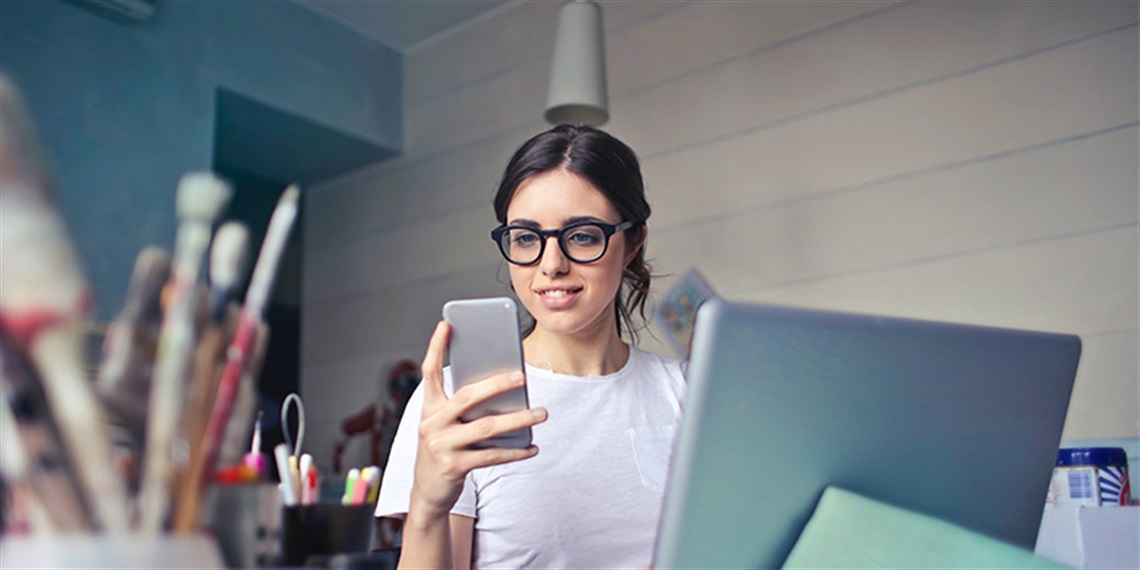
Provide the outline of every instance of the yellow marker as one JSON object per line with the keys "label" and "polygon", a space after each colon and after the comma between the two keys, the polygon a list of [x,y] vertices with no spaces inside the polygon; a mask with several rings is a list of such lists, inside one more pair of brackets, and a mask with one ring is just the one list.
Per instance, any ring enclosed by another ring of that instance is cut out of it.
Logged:
{"label": "yellow marker", "polygon": [[369,481],[370,485],[366,501],[369,504],[375,504],[378,498],[378,494],[380,486],[381,477],[382,473],[379,467],[375,466],[368,467],[372,475]]}
{"label": "yellow marker", "polygon": [[299,499],[302,495],[302,484],[298,460],[298,456],[293,455],[288,456],[288,466],[290,477],[290,482],[293,488],[294,495],[293,496]]}

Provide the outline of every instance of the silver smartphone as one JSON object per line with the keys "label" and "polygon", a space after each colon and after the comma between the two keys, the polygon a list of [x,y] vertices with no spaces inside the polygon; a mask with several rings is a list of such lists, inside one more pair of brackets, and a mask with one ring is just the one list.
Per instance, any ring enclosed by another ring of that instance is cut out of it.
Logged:
{"label": "silver smartphone", "polygon": [[[517,306],[512,299],[504,297],[448,301],[443,308],[443,317],[451,326],[449,353],[450,370],[455,390],[498,373],[524,370],[519,330]],[[528,396],[524,386],[495,397],[480,404],[463,416],[462,421],[472,421],[488,415],[507,413],[528,408]],[[479,442],[475,447],[495,447],[524,448],[530,445],[532,438],[531,429],[527,427]]]}

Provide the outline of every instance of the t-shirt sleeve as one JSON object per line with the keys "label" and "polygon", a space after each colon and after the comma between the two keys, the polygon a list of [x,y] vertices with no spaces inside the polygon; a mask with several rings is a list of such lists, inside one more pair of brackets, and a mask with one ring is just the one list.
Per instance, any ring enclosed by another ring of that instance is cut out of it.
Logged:
{"label": "t-shirt sleeve", "polygon": [[406,515],[410,500],[410,494],[414,476],[414,466],[418,442],[418,426],[422,415],[423,399],[423,386],[422,381],[409,399],[399,423],[383,473],[374,516],[402,518]]}
{"label": "t-shirt sleeve", "polygon": [[[404,518],[408,512],[410,501],[410,495],[414,478],[414,469],[418,444],[418,432],[423,410],[424,390],[422,381],[409,400],[399,424],[383,474],[374,515],[376,517]],[[451,513],[474,518],[476,510],[475,491],[472,481],[472,475],[468,474],[463,490]],[[445,381],[449,380],[449,371],[445,369]]]}

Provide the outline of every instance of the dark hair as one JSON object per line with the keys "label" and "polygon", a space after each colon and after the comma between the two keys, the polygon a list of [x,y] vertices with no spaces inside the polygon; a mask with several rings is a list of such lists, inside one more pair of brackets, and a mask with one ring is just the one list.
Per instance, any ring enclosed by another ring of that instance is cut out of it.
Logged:
{"label": "dark hair", "polygon": [[[625,232],[629,239],[636,240],[644,234],[651,209],[647,201],[638,159],[630,147],[606,132],[586,125],[560,125],[534,136],[524,143],[509,160],[493,202],[496,217],[501,224],[506,224],[508,207],[520,185],[531,177],[561,169],[574,173],[599,190],[617,210],[623,221],[634,222]],[[651,276],[643,244],[634,259],[623,269],[622,288],[616,297],[615,310],[619,335],[623,329],[623,323],[633,339],[637,336],[631,317],[636,311],[643,323]]]}

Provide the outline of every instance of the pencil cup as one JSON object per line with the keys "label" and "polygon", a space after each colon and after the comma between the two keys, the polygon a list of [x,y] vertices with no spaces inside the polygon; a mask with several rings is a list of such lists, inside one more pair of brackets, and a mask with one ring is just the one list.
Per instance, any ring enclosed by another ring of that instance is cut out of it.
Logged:
{"label": "pencil cup", "polygon": [[207,501],[203,511],[203,527],[209,529],[217,537],[218,545],[227,566],[231,568],[251,568],[268,566],[277,561],[280,549],[281,523],[280,518],[281,506],[278,488],[275,484],[261,483],[233,485],[213,485],[207,497]]}
{"label": "pencil cup", "polygon": [[283,535],[282,540],[282,557],[285,565],[303,565],[311,556],[324,556],[343,553],[367,552],[371,547],[373,535],[372,505],[345,505],[338,503],[319,503],[314,505],[285,507],[282,512]]}

